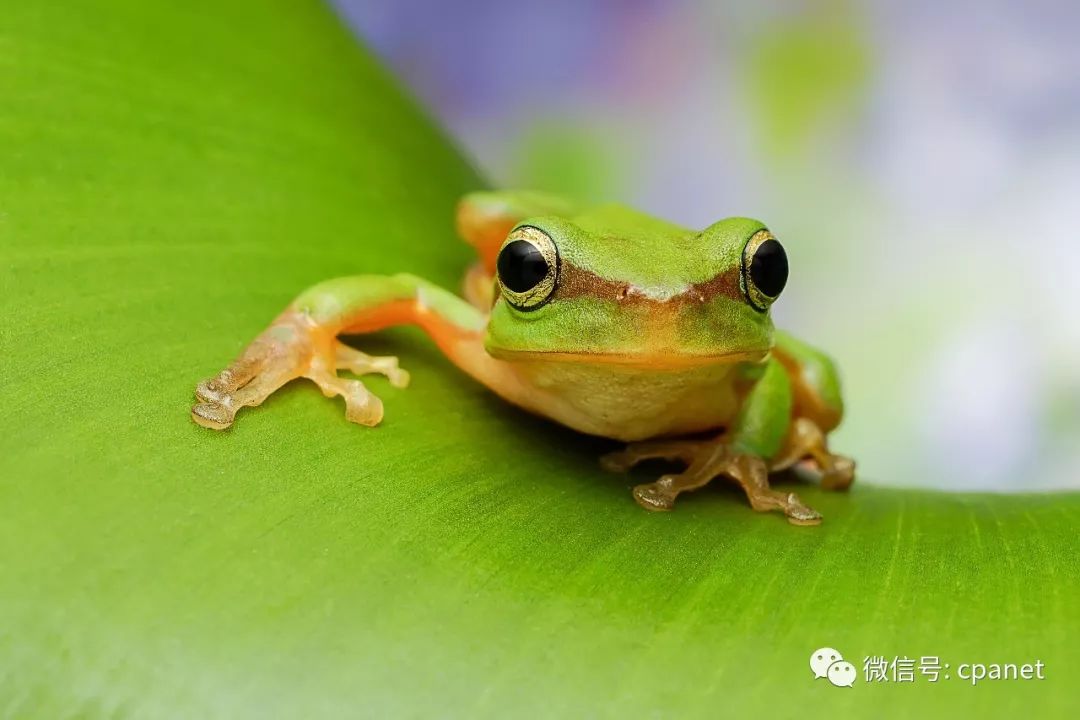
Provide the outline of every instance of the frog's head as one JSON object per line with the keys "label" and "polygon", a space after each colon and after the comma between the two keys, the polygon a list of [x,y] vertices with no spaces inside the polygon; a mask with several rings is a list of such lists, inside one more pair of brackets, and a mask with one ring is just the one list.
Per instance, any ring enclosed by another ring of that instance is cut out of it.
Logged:
{"label": "frog's head", "polygon": [[768,309],[784,287],[789,269],[784,249],[760,221],[744,218],[725,219],[697,233],[615,206],[570,219],[552,216],[531,218],[515,226],[504,242],[497,258],[497,294],[488,327],[486,346],[491,355],[505,359],[524,358],[617,363],[658,368],[699,364],[762,360],[772,347],[773,327]]}

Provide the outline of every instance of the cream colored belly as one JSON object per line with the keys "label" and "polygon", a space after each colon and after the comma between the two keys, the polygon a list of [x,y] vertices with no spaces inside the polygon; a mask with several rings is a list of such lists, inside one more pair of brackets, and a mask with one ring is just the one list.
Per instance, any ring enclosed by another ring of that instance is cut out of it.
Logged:
{"label": "cream colored belly", "polygon": [[662,371],[612,364],[585,364],[566,362],[529,361],[514,365],[514,373],[521,384],[531,389],[512,399],[528,409],[581,432],[628,441],[666,435],[680,435],[704,431],[728,424],[737,412],[738,403],[733,385],[737,364],[714,364]]}

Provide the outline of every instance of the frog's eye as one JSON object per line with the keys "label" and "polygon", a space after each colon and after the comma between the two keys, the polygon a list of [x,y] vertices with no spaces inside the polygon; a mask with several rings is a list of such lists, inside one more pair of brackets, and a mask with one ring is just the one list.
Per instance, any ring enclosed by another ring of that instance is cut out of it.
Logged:
{"label": "frog's eye", "polygon": [[777,298],[785,287],[789,272],[787,256],[782,246],[768,230],[762,229],[755,233],[748,241],[743,252],[740,283],[745,297],[754,308],[762,312],[766,311]]}
{"label": "frog's eye", "polygon": [[537,227],[524,226],[515,229],[508,237],[499,253],[496,264],[499,287],[503,295],[512,306],[520,310],[530,310],[538,308],[550,299],[557,285],[559,260],[557,248],[551,238]]}

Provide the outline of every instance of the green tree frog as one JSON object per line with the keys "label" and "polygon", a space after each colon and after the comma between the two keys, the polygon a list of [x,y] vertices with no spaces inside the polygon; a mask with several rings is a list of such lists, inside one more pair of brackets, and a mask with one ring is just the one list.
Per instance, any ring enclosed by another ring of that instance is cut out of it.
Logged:
{"label": "green tree frog", "polygon": [[205,428],[226,429],[240,408],[258,405],[277,389],[297,376],[313,380],[327,397],[343,396],[348,420],[373,427],[383,416],[383,404],[357,379],[338,376],[338,371],[384,374],[395,387],[409,382],[396,357],[372,357],[338,340],[339,335],[368,333],[404,323],[419,326],[457,367],[507,401],[581,432],[623,441],[626,447],[601,459],[607,470],[623,471],[648,458],[684,463],[685,470],[633,488],[633,498],[647,510],[671,510],[677,497],[724,475],[743,488],[754,511],[782,511],[792,524],[817,525],[822,517],[793,494],[771,488],[769,474],[797,466],[818,476],[823,488],[846,489],[854,478],[854,462],[829,451],[825,438],[841,421],[842,403],[836,369],[826,355],[773,327],[769,309],[785,286],[789,266],[783,246],[761,222],[744,218],[723,219],[698,233],[615,204],[581,208],[559,197],[533,192],[477,192],[464,197],[457,210],[458,233],[477,250],[479,260],[466,272],[462,298],[412,275],[359,275],[328,280],[303,291],[225,370],[197,386],[192,418]]}

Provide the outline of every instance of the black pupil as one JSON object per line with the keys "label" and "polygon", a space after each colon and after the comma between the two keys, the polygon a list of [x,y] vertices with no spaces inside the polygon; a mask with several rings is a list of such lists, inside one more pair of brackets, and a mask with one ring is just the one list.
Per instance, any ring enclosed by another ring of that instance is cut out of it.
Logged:
{"label": "black pupil", "polygon": [[549,270],[547,262],[541,252],[531,243],[521,240],[517,240],[506,245],[500,252],[497,262],[497,270],[502,283],[510,289],[516,292],[525,292],[534,288],[542,282],[547,275]]}
{"label": "black pupil", "polygon": [[782,245],[776,239],[769,239],[759,245],[754,254],[750,268],[750,277],[755,286],[765,295],[773,298],[778,296],[785,287],[789,272],[788,261]]}

